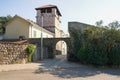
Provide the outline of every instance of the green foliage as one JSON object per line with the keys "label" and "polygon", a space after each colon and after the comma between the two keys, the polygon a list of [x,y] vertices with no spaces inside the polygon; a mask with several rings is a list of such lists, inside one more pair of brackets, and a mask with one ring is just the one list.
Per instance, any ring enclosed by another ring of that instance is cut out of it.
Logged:
{"label": "green foliage", "polygon": [[103,23],[103,21],[101,20],[96,22],[96,26],[97,26],[101,27]]}
{"label": "green foliage", "polygon": [[83,33],[81,32],[72,33],[74,37],[73,36],[74,40],[73,47],[74,45],[74,50],[78,50],[74,52],[77,52],[77,56],[80,62],[85,64],[102,65],[115,65],[119,66],[120,64],[120,29],[119,31],[120,24],[117,22],[113,22],[111,23],[110,23],[108,27],[100,27],[90,26],[86,28],[85,28]]}
{"label": "green foliage", "polygon": [[86,60],[88,64],[99,65],[105,65],[107,63],[108,59],[106,53],[102,50],[99,49],[95,50],[93,49],[95,48],[91,48],[90,52],[88,52],[87,59]]}
{"label": "green foliage", "polygon": [[3,33],[3,29],[4,28],[0,27],[0,33]]}
{"label": "green foliage", "polygon": [[70,52],[67,57],[68,57],[68,60],[71,61],[77,61],[77,54],[79,50],[82,46],[83,43],[81,42],[84,40],[81,39],[82,37],[81,38],[82,34],[81,36],[82,31],[78,29],[73,27],[69,27],[69,32],[72,39],[71,40],[71,45],[68,47],[70,48],[69,51]]}
{"label": "green foliage", "polygon": [[29,44],[27,48],[27,52],[30,54],[34,53],[35,47],[35,45],[31,44]]}
{"label": "green foliage", "polygon": [[31,62],[32,60],[32,56],[35,50],[36,46],[32,44],[29,44],[27,48],[28,58],[28,62]]}
{"label": "green foliage", "polygon": [[120,46],[118,47],[116,46],[112,48],[110,53],[109,56],[109,64],[111,65],[115,65],[119,66],[120,64]]}
{"label": "green foliage", "polygon": [[120,26],[119,22],[117,21],[115,21],[111,23],[110,22],[108,26],[112,29],[118,29]]}
{"label": "green foliage", "polygon": [[80,50],[79,50],[77,55],[79,60],[81,61],[79,62],[86,64],[88,62],[86,61],[88,57],[88,50],[84,48],[80,48]]}
{"label": "green foliage", "polygon": [[82,45],[82,41],[81,37],[82,35],[81,34],[81,30],[76,29],[72,28],[69,29],[69,33],[70,33],[73,40],[72,41],[73,46],[72,44],[73,52],[77,53],[79,50],[79,49]]}
{"label": "green foliage", "polygon": [[5,25],[8,21],[12,19],[12,16],[9,15],[5,17],[4,16],[0,17],[0,34],[4,34],[5,32]]}

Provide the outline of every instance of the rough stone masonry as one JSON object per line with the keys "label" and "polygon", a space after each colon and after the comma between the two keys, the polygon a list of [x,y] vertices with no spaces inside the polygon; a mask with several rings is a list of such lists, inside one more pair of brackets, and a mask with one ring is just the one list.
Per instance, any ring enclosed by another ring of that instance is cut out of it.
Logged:
{"label": "rough stone masonry", "polygon": [[26,49],[28,45],[29,44],[24,43],[20,44],[21,43],[17,43],[5,42],[0,42],[0,65],[5,64],[12,64],[21,63],[25,63],[27,60],[27,54]]}

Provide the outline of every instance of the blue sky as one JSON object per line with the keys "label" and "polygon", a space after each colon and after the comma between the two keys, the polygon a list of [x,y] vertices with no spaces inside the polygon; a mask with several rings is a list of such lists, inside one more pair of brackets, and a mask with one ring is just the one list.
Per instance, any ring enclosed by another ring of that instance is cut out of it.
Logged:
{"label": "blue sky", "polygon": [[13,17],[16,14],[27,19],[32,19],[30,20],[36,21],[35,17],[36,15],[36,13],[35,8],[41,6],[49,4],[57,5],[62,15],[61,22],[62,20],[61,28],[65,31],[63,32],[67,32],[68,24],[68,22],[72,21],[76,21],[85,23],[94,25],[96,21],[103,20],[105,25],[111,22],[116,20],[120,21],[120,0],[0,0],[0,16],[12,15]]}

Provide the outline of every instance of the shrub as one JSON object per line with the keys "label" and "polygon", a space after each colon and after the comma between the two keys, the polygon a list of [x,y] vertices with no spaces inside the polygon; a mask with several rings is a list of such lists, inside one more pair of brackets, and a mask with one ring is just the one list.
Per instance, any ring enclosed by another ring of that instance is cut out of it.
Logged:
{"label": "shrub", "polygon": [[120,64],[120,47],[113,47],[111,50],[110,54],[109,55],[109,64],[112,65],[119,66]]}
{"label": "shrub", "polygon": [[113,66],[115,65],[120,66],[120,24],[117,22],[112,22],[114,23],[111,23],[107,26],[104,27],[104,26],[99,27],[95,26],[89,26],[83,29],[83,30],[82,32],[81,28],[77,28],[73,27],[69,29],[72,40],[72,46],[71,48],[72,52],[76,54],[77,52],[77,57],[81,63],[87,64],[100,65],[109,65]]}
{"label": "shrub", "polygon": [[105,65],[106,64],[108,60],[107,56],[104,52],[103,50],[95,50],[95,48],[91,47],[93,48],[90,47],[88,48],[81,48],[78,53],[78,55],[77,55],[79,60],[80,60],[81,63],[87,64],[100,65]]}
{"label": "shrub", "polygon": [[[81,32],[81,36],[82,35],[84,35],[79,38],[83,40],[84,40],[83,44],[80,48],[79,46],[79,52],[78,50],[77,56],[80,62],[83,63],[87,64],[100,65],[118,65],[119,67],[120,63],[120,42],[119,44],[120,40],[120,31],[116,29],[111,29],[96,27],[87,27],[84,31],[84,33],[82,34]],[[76,48],[76,47],[78,48],[77,46],[73,46]],[[81,44],[77,44],[78,46]],[[78,42],[77,40],[76,42]]]}
{"label": "shrub", "polygon": [[31,62],[32,60],[32,56],[35,50],[36,46],[32,44],[29,44],[27,48],[28,58],[28,62]]}
{"label": "shrub", "polygon": [[84,48],[82,48],[78,51],[77,56],[78,58],[81,63],[86,63],[86,61],[88,57],[88,50]]}
{"label": "shrub", "polygon": [[107,55],[103,52],[105,51],[100,50],[102,51],[98,50],[95,50],[97,51],[93,51],[89,52],[87,56],[88,56],[87,61],[88,64],[99,65],[106,65],[106,64],[108,60]]}

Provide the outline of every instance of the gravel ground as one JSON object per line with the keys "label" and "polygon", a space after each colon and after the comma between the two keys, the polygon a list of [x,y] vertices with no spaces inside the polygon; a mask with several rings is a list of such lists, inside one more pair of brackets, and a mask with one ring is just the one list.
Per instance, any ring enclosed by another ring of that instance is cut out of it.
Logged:
{"label": "gravel ground", "polygon": [[[12,71],[14,70],[0,72],[0,80],[120,80],[120,69],[106,68],[96,68],[90,67],[75,63],[66,61],[65,56],[57,56],[57,58],[55,59],[49,60],[51,59],[41,61],[38,63],[33,64],[30,66],[37,65],[37,67],[32,67],[32,69],[27,68],[29,69],[16,70]],[[30,65],[28,66],[24,65],[25,67],[29,67]]]}

